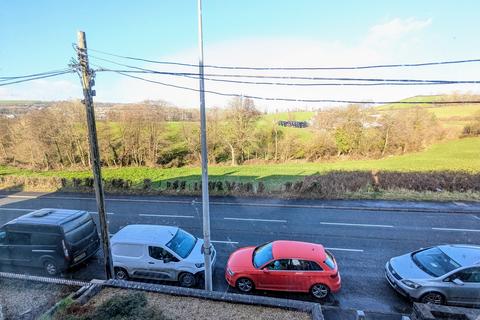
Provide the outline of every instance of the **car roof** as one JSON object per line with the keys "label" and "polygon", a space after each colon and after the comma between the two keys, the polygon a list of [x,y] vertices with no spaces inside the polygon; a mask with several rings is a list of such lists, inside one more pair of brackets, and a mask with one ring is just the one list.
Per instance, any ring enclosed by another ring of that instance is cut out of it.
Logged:
{"label": "car roof", "polygon": [[480,246],[472,245],[458,244],[453,245],[442,245],[438,247],[451,258],[457,262],[463,267],[476,265],[480,265]]}
{"label": "car roof", "polygon": [[22,224],[35,225],[48,225],[59,226],[65,223],[76,219],[86,214],[86,211],[80,210],[61,209],[47,208],[43,208],[24,215],[17,218],[7,223],[6,225]]}
{"label": "car roof", "polygon": [[289,259],[296,258],[305,260],[318,261],[325,261],[326,257],[325,249],[322,245],[318,244],[296,241],[292,241],[281,240],[272,242],[272,251],[274,259]]}
{"label": "car roof", "polygon": [[171,226],[153,225],[144,225],[139,224],[135,225],[128,225],[123,228],[113,235],[111,239],[111,244],[118,243],[140,244],[155,245],[165,245],[171,240],[178,230],[180,228]]}

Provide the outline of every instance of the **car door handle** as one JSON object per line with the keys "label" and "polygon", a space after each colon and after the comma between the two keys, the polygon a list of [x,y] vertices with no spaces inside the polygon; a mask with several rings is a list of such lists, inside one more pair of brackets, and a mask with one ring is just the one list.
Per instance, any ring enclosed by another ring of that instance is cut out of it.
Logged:
{"label": "car door handle", "polygon": [[153,262],[148,262],[148,264],[156,264]]}

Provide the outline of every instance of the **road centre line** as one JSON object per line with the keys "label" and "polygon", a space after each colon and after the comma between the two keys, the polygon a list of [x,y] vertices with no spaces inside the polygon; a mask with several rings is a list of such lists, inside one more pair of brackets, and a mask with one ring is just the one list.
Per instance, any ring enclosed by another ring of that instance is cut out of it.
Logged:
{"label": "road centre line", "polygon": [[[98,216],[98,212],[93,211],[89,211],[90,214],[97,214]],[[112,212],[108,212],[105,214],[110,215],[114,215],[114,213]]]}
{"label": "road centre line", "polygon": [[432,227],[432,230],[445,231],[453,231],[470,232],[480,232],[480,230],[474,229],[467,229],[451,228],[438,228]]}
{"label": "road centre line", "polygon": [[151,214],[138,214],[139,216],[148,217],[157,217],[174,218],[194,218],[194,216],[190,215],[169,215]]}
{"label": "road centre line", "polygon": [[35,210],[37,209],[27,209],[11,208],[1,208],[0,206],[0,212],[1,210],[8,211],[17,211],[30,212]]}
{"label": "road centre line", "polygon": [[350,226],[369,227],[373,227],[388,228],[392,228],[395,227],[391,225],[387,225],[369,224],[362,224],[348,223],[344,223],[326,222],[320,222],[320,224],[325,225],[331,225],[346,226]]}
{"label": "road centre line", "polygon": [[228,241],[214,240],[209,241],[213,243],[228,244],[238,244],[239,242],[232,241]]}
{"label": "road centre line", "polygon": [[333,251],[343,251],[354,252],[358,252],[362,253],[365,251],[361,249],[354,249],[342,248],[326,247],[325,248],[325,249]]}
{"label": "road centre line", "polygon": [[284,220],[266,219],[244,218],[226,217],[224,217],[224,220],[229,220],[244,221],[261,222],[269,222],[282,223],[286,223],[287,221],[288,220]]}

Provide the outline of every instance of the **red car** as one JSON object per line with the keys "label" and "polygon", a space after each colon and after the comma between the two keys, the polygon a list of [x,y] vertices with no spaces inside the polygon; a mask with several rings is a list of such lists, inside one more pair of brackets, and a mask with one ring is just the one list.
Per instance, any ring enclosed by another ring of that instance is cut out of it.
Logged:
{"label": "red car", "polygon": [[242,248],[232,253],[227,263],[225,275],[226,280],[230,286],[238,288],[241,292],[249,292],[255,289],[283,291],[309,292],[316,298],[324,298],[331,292],[339,292],[341,285],[341,280],[335,258],[319,244],[294,241],[273,241],[257,247],[250,247]]}

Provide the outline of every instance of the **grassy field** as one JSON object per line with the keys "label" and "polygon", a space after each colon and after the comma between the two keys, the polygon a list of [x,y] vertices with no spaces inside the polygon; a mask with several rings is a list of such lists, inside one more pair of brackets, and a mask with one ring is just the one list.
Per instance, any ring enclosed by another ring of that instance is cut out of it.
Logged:
{"label": "grassy field", "polygon": [[[246,181],[263,181],[267,186],[297,180],[307,175],[322,173],[338,170],[346,171],[363,170],[398,171],[402,172],[421,171],[465,171],[475,173],[480,172],[480,138],[468,138],[459,140],[454,140],[435,145],[425,151],[401,156],[392,156],[384,159],[374,160],[350,160],[330,162],[253,165],[232,167],[228,166],[210,166],[209,171],[210,180]],[[127,168],[103,168],[103,175],[106,180],[118,178],[130,180],[135,184],[140,184],[145,179],[150,179],[155,183],[178,179],[189,181],[199,181],[201,174],[200,167],[173,168],[169,169],[138,167],[129,167]],[[91,176],[89,170],[71,170],[42,172],[8,167],[0,167],[0,175],[71,178],[83,178]]]}
{"label": "grassy field", "polygon": [[447,98],[441,94],[436,96],[421,96],[413,97],[401,100],[402,101],[416,101],[420,102],[419,104],[391,104],[374,107],[381,112],[387,112],[397,110],[403,110],[416,107],[421,107],[426,109],[437,117],[440,122],[445,129],[454,130],[455,134],[460,134],[465,126],[472,121],[473,117],[480,112],[480,104],[453,104],[447,105],[422,103],[421,102],[432,102],[444,100]]}

